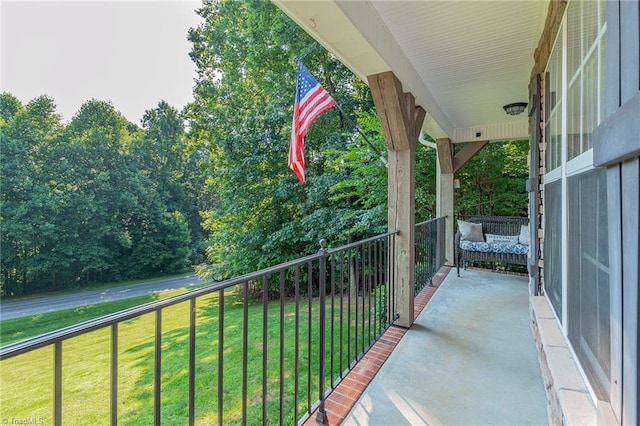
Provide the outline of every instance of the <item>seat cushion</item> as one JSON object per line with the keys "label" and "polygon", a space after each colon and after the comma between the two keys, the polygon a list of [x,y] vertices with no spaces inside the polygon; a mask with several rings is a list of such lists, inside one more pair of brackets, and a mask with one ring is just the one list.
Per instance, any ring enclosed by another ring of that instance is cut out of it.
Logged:
{"label": "seat cushion", "polygon": [[527,245],[506,243],[497,243],[475,242],[463,240],[460,243],[460,248],[464,250],[481,252],[492,253],[520,254],[523,255],[528,254],[529,248]]}
{"label": "seat cushion", "polygon": [[518,235],[512,236],[502,235],[490,234],[486,234],[485,239],[487,243],[501,243],[518,244],[519,242],[519,237]]}

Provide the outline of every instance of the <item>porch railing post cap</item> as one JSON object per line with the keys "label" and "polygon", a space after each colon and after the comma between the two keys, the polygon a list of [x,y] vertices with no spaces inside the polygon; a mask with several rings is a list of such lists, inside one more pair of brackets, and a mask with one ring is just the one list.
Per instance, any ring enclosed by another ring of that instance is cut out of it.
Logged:
{"label": "porch railing post cap", "polygon": [[326,239],[321,239],[319,242],[319,244],[321,248],[322,251],[325,251],[327,247],[328,244]]}

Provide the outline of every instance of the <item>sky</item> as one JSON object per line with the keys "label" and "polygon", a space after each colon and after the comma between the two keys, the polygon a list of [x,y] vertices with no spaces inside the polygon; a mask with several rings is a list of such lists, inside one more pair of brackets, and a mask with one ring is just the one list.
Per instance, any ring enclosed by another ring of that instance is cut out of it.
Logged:
{"label": "sky", "polygon": [[139,125],[145,110],[155,108],[162,99],[178,110],[194,99],[192,92],[196,75],[195,65],[188,56],[192,46],[187,39],[188,28],[199,25],[201,19],[195,12],[201,3],[188,0],[156,1],[147,0],[137,1],[104,1],[88,0],[62,1],[0,0],[0,91],[11,93],[25,104],[42,94],[52,97],[64,122],[70,120],[85,102],[91,99],[111,101],[114,107],[131,122]]}

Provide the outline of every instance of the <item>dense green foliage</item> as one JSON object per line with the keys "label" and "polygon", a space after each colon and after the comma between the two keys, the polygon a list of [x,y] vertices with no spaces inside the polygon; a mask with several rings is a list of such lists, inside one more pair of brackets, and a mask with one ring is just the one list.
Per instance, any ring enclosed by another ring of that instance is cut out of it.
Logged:
{"label": "dense green foliage", "polygon": [[[386,148],[368,87],[271,3],[257,0],[242,1],[206,0],[199,12],[204,21],[188,35],[193,44],[192,57],[197,66],[196,100],[188,115],[194,138],[208,154],[212,189],[221,202],[207,214],[206,226],[212,234],[209,258],[213,268],[206,271],[215,276],[234,276],[315,252],[322,237],[334,246],[385,232],[387,228],[387,170],[377,154],[337,110],[330,110],[314,122],[305,140],[307,167],[307,182],[302,187],[287,166],[287,160],[295,86],[296,60],[301,60],[379,151],[386,155]],[[460,192],[458,203],[466,213],[477,200],[486,196],[497,206],[501,193],[510,198],[492,211],[519,213],[526,207],[526,193],[514,194],[513,180],[523,185],[526,177],[526,150],[523,157],[524,175],[518,167],[482,173],[487,180],[497,176],[496,182],[480,182],[473,172],[481,166],[467,166],[461,177],[466,192]],[[436,152],[419,144],[416,157],[416,222],[435,217]],[[523,154],[491,147],[483,157]],[[511,164],[511,159],[487,159],[492,165]]]}
{"label": "dense green foliage", "polygon": [[[326,238],[334,245],[381,231],[379,226],[369,226],[361,203],[348,193],[353,190],[343,182],[356,176],[343,158],[351,144],[359,143],[361,152],[355,155],[371,155],[370,149],[354,140],[354,130],[336,110],[329,111],[316,120],[306,137],[307,181],[302,187],[287,166],[287,159],[295,89],[296,58],[303,62],[348,114],[354,116],[359,111],[370,111],[373,106],[368,87],[268,1],[205,1],[199,12],[205,23],[189,32],[193,47],[192,56],[198,68],[195,103],[190,111],[191,129],[210,154],[210,173],[214,190],[222,202],[208,215],[207,226],[212,233],[210,256],[216,274],[227,276],[243,273],[317,251],[319,239]],[[384,172],[384,166],[373,158],[376,175]]]}
{"label": "dense green foliage", "polygon": [[460,189],[456,189],[455,210],[459,218],[466,218],[471,215],[528,216],[527,206],[528,201],[526,189],[526,181],[528,177],[528,171],[527,156],[529,148],[529,144],[527,140],[498,143],[490,143],[479,153],[470,160],[455,176],[460,179]]}
{"label": "dense green foliage", "polygon": [[62,124],[52,99],[42,96],[23,106],[12,94],[0,94],[1,207],[2,228],[1,285],[7,294],[18,294],[82,286],[95,282],[179,272],[203,258],[198,246],[203,237],[198,211],[210,207],[211,201],[205,201],[203,177],[194,166],[194,157],[189,151],[183,120],[177,111],[164,102],[145,114],[141,128],[125,120],[109,103],[93,100],[86,102],[68,124]]}
{"label": "dense green foliage", "polygon": [[[189,33],[193,46],[192,56],[198,67],[199,75],[196,87],[196,101],[190,112],[191,127],[210,154],[210,171],[213,187],[221,203],[208,215],[207,226],[212,233],[212,245],[209,253],[214,273],[221,276],[237,275],[317,251],[319,239],[326,238],[333,247],[386,231],[386,204],[387,170],[375,150],[370,147],[346,118],[335,109],[327,112],[314,122],[305,140],[307,167],[307,182],[302,187],[287,165],[295,85],[296,60],[301,60],[352,119],[358,123],[377,150],[387,153],[368,87],[271,3],[259,1],[207,1],[199,11],[205,23]],[[424,205],[434,203],[423,193]]]}
{"label": "dense green foliage", "polygon": [[[387,171],[376,150],[386,155],[386,147],[368,87],[269,1],[205,0],[198,12],[203,23],[190,30],[191,56],[198,70],[194,102],[180,113],[164,102],[145,113],[140,127],[126,121],[109,103],[89,100],[67,125],[60,122],[53,100],[43,96],[25,105],[6,92],[0,99],[2,262],[1,285],[14,294],[86,285],[92,282],[141,277],[180,271],[188,265],[203,264],[199,272],[206,276],[228,277],[250,272],[318,251],[318,241],[324,237],[334,247],[387,231]],[[462,188],[456,191],[456,213],[463,218],[473,214],[526,215],[527,141],[490,144],[457,174]],[[295,86],[296,61],[301,60],[344,110],[350,121],[333,108],[314,122],[306,138],[307,182],[302,186],[287,165]],[[416,223],[436,216],[436,150],[419,145],[416,154]],[[353,127],[354,120],[375,149]]]}

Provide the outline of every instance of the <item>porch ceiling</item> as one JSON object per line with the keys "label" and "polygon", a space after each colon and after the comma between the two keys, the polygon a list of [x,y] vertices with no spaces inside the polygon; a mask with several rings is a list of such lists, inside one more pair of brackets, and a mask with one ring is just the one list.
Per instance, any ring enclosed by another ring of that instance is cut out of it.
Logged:
{"label": "porch ceiling", "polygon": [[548,4],[548,0],[430,0],[418,1],[364,0],[360,1],[338,0],[272,0],[281,9],[363,80],[369,75],[392,70],[403,84],[404,91],[414,94],[417,103],[428,112],[423,129],[435,138],[450,137],[454,142],[521,137],[528,136],[527,113],[508,117],[501,106],[514,102],[527,102],[529,77],[533,66],[533,55],[543,28]]}

